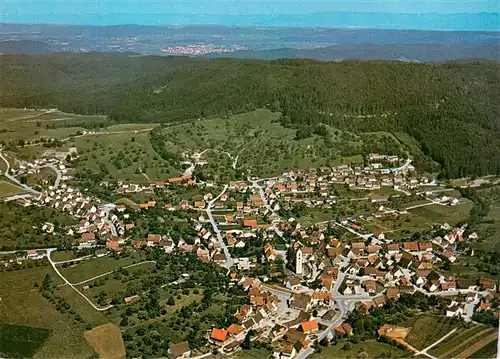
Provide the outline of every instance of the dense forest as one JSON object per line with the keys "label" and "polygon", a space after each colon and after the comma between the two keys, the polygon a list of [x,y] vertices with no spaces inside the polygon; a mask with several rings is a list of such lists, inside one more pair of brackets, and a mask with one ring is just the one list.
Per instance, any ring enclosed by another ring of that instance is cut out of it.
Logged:
{"label": "dense forest", "polygon": [[446,177],[478,176],[488,174],[500,174],[500,85],[500,64],[490,62],[458,62],[427,64],[376,61],[372,62],[351,61],[326,63],[309,60],[282,60],[270,61],[227,59],[201,60],[178,57],[165,57],[97,54],[55,54],[35,56],[0,56],[0,106],[19,107],[57,107],[64,111],[85,114],[107,114],[111,120],[119,122],[171,122],[205,117],[226,116],[262,107],[282,112],[282,123],[306,134],[319,123],[353,131],[375,131],[404,132],[418,141],[421,151],[441,165],[441,176]]}

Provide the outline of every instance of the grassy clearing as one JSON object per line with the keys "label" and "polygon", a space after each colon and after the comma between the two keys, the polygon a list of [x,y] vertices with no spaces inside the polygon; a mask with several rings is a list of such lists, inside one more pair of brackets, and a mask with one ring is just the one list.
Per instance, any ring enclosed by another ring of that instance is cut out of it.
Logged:
{"label": "grassy clearing", "polygon": [[[244,170],[249,170],[257,176],[276,175],[288,168],[300,168],[317,167],[327,165],[333,166],[345,163],[362,162],[362,157],[358,155],[362,152],[364,137],[327,127],[325,136],[313,135],[306,138],[296,139],[296,129],[284,128],[278,121],[280,114],[271,112],[267,110],[258,110],[249,113],[233,116],[228,119],[211,119],[173,126],[159,130],[156,134],[160,137],[168,151],[180,153],[184,151],[202,151],[206,149],[212,149],[229,152],[233,157],[239,155],[239,167]],[[215,172],[223,163],[219,162],[224,159],[211,151],[204,156],[209,162]],[[226,157],[226,164],[230,163],[228,155],[221,155]],[[373,134],[370,138],[380,136],[380,134]]]}
{"label": "grassy clearing", "polygon": [[9,182],[0,179],[0,199],[2,198],[20,194],[22,194],[26,193],[26,191],[20,187]]}
{"label": "grassy clearing", "polygon": [[146,183],[155,180],[166,180],[166,178],[179,175],[179,170],[171,167],[169,163],[161,158],[154,150],[149,140],[149,133],[146,132],[136,133],[132,132],[110,134],[87,137],[82,137],[74,139],[74,146],[77,147],[80,157],[77,163],[77,168],[81,171],[106,172],[105,180],[115,180],[119,179],[142,183]]}
{"label": "grassy clearing", "polygon": [[141,283],[141,280],[149,276],[154,267],[154,263],[146,263],[136,266],[120,271],[120,273],[114,273],[80,285],[81,288],[85,285],[89,285],[90,289],[83,291],[84,294],[90,299],[95,302],[99,301],[103,304],[108,303],[113,298],[117,296],[126,297],[127,295],[127,288],[139,287]]}
{"label": "grassy clearing", "polygon": [[3,272],[0,284],[0,291],[2,299],[0,303],[0,322],[8,324],[46,329],[51,332],[44,344],[35,354],[35,358],[66,358],[70,356],[74,358],[86,358],[91,356],[94,352],[84,339],[83,334],[78,328],[74,326],[71,319],[57,311],[51,303],[41,295],[35,283],[41,284],[46,274],[50,275],[55,286],[61,282],[50,266],[8,272]]}
{"label": "grassy clearing", "polygon": [[32,357],[43,344],[50,335],[51,331],[50,329],[15,325],[4,324],[0,326],[0,353],[9,357]]}
{"label": "grassy clearing", "polygon": [[242,359],[249,359],[264,358],[268,358],[273,354],[268,351],[268,350],[261,348],[254,348],[250,349],[246,349],[236,353],[235,358]]}
{"label": "grassy clearing", "polygon": [[439,223],[448,223],[452,225],[468,218],[469,212],[472,207],[472,203],[462,203],[454,207],[449,206],[433,205],[412,209],[408,211],[415,215],[422,217],[430,222]]}
{"label": "grassy clearing", "polygon": [[85,338],[98,354],[100,359],[114,359],[125,358],[125,348],[120,328],[113,324],[109,323],[95,328],[89,331],[85,332]]}
{"label": "grassy clearing", "polygon": [[16,142],[22,139],[25,143],[49,137],[61,140],[85,130],[86,128],[90,128],[105,124],[106,120],[106,116],[84,116],[69,114],[57,111],[50,113],[46,113],[41,111],[6,109],[0,109],[0,141],[7,143]]}
{"label": "grassy clearing", "polygon": [[408,358],[412,357],[412,354],[392,346],[386,343],[382,343],[374,340],[368,340],[357,344],[349,343],[346,347],[347,341],[339,341],[336,345],[332,345],[322,350],[321,353],[316,353],[312,355],[313,359],[350,358],[361,358],[365,357],[372,358],[378,357],[389,358]]}
{"label": "grassy clearing", "polygon": [[57,262],[60,261],[64,261],[74,259],[76,258],[75,253],[71,251],[54,251],[52,252],[51,253],[51,258],[52,260]]}
{"label": "grassy clearing", "polygon": [[119,269],[120,267],[124,267],[140,261],[140,256],[133,256],[121,258],[103,257],[84,261],[65,267],[61,265],[60,272],[72,283],[76,283],[102,274]]}
{"label": "grassy clearing", "polygon": [[477,257],[464,256],[460,256],[458,261],[452,264],[449,271],[443,271],[443,275],[450,275],[457,276],[461,278],[471,278],[486,277],[491,279],[495,281],[498,280],[498,275],[479,270],[476,266],[480,261]]}
{"label": "grassy clearing", "polygon": [[405,340],[408,343],[418,349],[422,349],[428,346],[438,340],[443,336],[450,332],[454,328],[458,326],[457,320],[440,316],[426,315],[422,315],[413,317],[406,322],[404,326],[413,328]]}

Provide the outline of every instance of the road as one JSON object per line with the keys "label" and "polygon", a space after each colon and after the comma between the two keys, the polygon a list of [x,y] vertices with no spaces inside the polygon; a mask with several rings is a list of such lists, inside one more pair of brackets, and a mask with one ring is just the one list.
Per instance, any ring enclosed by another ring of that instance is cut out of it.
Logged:
{"label": "road", "polygon": [[48,164],[40,167],[43,168],[50,168],[55,172],[56,172],[57,177],[54,184],[54,188],[57,189],[59,186],[62,176],[62,172],[53,164]]}
{"label": "road", "polygon": [[[325,338],[331,330],[340,325],[341,325],[351,311],[355,308],[356,301],[371,300],[377,296],[361,295],[353,295],[345,296],[339,293],[339,289],[346,276],[346,274],[340,271],[331,292],[333,302],[332,307],[335,306],[339,309],[339,315],[335,321],[327,323],[321,320],[322,324],[327,324],[327,329],[319,334],[316,340],[318,342]],[[285,288],[280,289],[263,284],[262,288],[269,291],[273,294],[278,296],[280,300],[280,303],[287,303],[288,299],[293,292]],[[305,359],[314,353],[314,348],[312,345],[300,351],[297,356],[298,359]],[[284,313],[288,308],[280,308],[280,313]]]}
{"label": "road", "polygon": [[42,194],[27,185],[23,184],[16,178],[10,175],[9,170],[10,172],[10,165],[6,158],[3,155],[1,151],[0,152],[0,158],[6,163],[7,167],[7,168],[4,173],[5,177],[6,177],[10,180],[15,183],[22,188],[30,193],[38,196]]}
{"label": "road", "polygon": [[57,248],[40,248],[36,249],[25,249],[9,251],[0,251],[0,254],[14,254],[20,252],[27,252],[28,250],[45,251],[51,251],[51,252],[57,250]]}
{"label": "road", "polygon": [[221,234],[217,224],[212,215],[211,209],[215,202],[227,191],[228,185],[225,185],[223,191],[216,197],[211,200],[208,204],[206,210],[209,220],[217,237],[219,243],[225,254],[226,258],[226,263],[222,267],[229,269],[234,263],[234,259],[232,258],[226,245]]}
{"label": "road", "polygon": [[391,171],[392,173],[396,173],[401,172],[407,169],[409,165],[410,165],[412,161],[411,159],[407,159],[404,165],[401,166],[397,168],[391,169],[390,168],[382,170],[380,171]]}
{"label": "road", "polygon": [[[252,187],[256,189],[259,193],[260,196],[267,210],[271,212],[277,219],[276,223],[280,221],[280,216],[272,209],[267,200],[267,198],[263,189],[263,188],[258,182],[267,179],[261,179],[253,180],[247,179],[252,183]],[[283,232],[278,229],[275,225],[274,220],[272,225],[275,232],[278,236],[282,238],[283,236]]]}
{"label": "road", "polygon": [[109,305],[105,307],[101,308],[96,306],[93,302],[82,293],[61,274],[57,267],[55,262],[51,259],[51,252],[55,249],[48,249],[47,252],[47,257],[54,270],[63,281],[73,289],[77,293],[89,303],[95,310],[100,311],[105,311],[113,307],[113,305]]}

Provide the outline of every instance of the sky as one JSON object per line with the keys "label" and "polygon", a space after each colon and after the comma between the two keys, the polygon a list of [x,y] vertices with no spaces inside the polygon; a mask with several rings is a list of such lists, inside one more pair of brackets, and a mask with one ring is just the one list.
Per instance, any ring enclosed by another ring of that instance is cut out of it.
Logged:
{"label": "sky", "polygon": [[474,1],[464,0],[460,1],[454,0],[337,0],[323,0],[319,1],[309,0],[297,1],[279,0],[143,0],[7,0],[0,0],[0,8],[3,14],[13,12],[31,13],[35,15],[39,13],[64,13],[68,12],[97,13],[142,13],[159,12],[166,13],[205,14],[302,14],[329,11],[372,12],[413,13],[462,13],[499,12],[500,4],[499,0],[478,0]]}
{"label": "sky", "polygon": [[81,22],[88,21],[88,15],[95,14],[101,17],[108,16],[115,23],[120,21],[120,15],[124,15],[127,24],[137,13],[137,23],[143,23],[140,19],[140,14],[176,14],[205,15],[276,15],[306,14],[335,11],[354,12],[401,13],[407,14],[428,13],[448,14],[459,13],[500,13],[499,0],[387,0],[304,0],[300,1],[278,0],[0,0],[0,22],[63,23],[69,21],[73,23],[79,23],[78,16],[83,15]]}

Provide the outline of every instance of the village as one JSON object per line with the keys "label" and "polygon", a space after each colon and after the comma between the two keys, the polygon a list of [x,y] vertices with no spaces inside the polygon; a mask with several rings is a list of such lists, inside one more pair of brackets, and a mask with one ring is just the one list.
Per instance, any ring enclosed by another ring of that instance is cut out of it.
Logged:
{"label": "village", "polygon": [[[394,222],[406,216],[411,209],[426,206],[455,207],[465,200],[443,184],[418,174],[411,160],[377,154],[367,155],[366,164],[289,170],[274,178],[253,178],[222,184],[200,181],[188,174],[145,185],[123,182],[102,184],[124,198],[111,204],[87,194],[71,184],[71,155],[46,158],[11,168],[8,175],[14,177],[50,166],[57,174],[57,181],[40,189],[31,188],[28,194],[9,197],[7,201],[22,206],[51,207],[76,219],[78,223],[64,230],[77,250],[97,250],[119,256],[130,248],[137,250],[160,248],[166,256],[193,255],[200,261],[216,263],[234,284],[247,292],[248,300],[234,315],[236,322],[227,327],[213,327],[206,335],[207,354],[214,352],[230,356],[245,346],[247,340],[267,342],[275,358],[306,358],[314,353],[319,343],[356,335],[348,316],[354,311],[368,313],[372,310],[398,301],[401,296],[419,294],[438,297],[444,301],[444,316],[471,323],[476,312],[496,310],[498,294],[496,282],[487,278],[463,279],[444,270],[461,258],[474,255],[466,244],[479,238],[477,233],[469,231],[467,223],[445,223],[428,228],[425,236],[416,235],[402,242],[399,229],[382,230],[380,219],[387,218]],[[182,213],[188,218],[191,235],[180,237],[170,233],[149,232],[143,237],[135,236],[138,225],[136,219],[157,209],[171,213]],[[396,335],[399,327],[386,324],[378,329],[378,335],[390,337],[413,353],[433,358],[422,348],[415,348]],[[16,259],[1,260],[6,267],[17,261],[48,259],[56,267],[49,254],[56,248],[28,250]],[[197,188],[204,195],[196,200],[170,201],[168,193],[185,188]],[[188,341],[171,345],[170,354],[175,358],[190,358],[191,352]],[[146,192],[161,195],[159,199],[138,203],[126,196]],[[355,214],[342,206],[364,204],[363,210]],[[41,229],[49,235],[54,231],[54,224],[47,221]],[[319,209],[322,218],[307,218],[307,212]],[[127,304],[141,298],[138,294],[124,299]],[[74,287],[80,293],[87,289]],[[343,208],[334,214],[335,208]]]}

